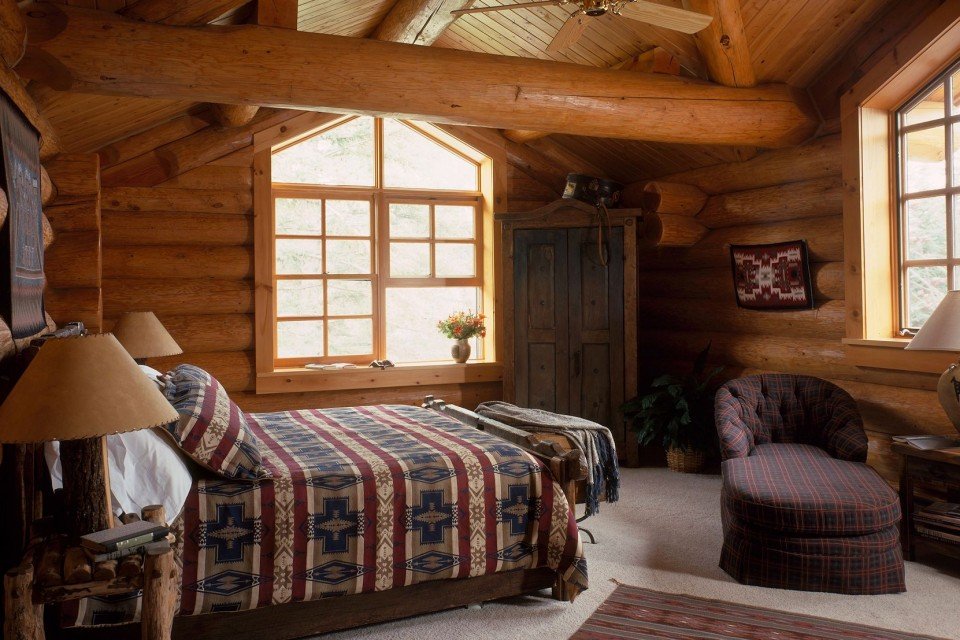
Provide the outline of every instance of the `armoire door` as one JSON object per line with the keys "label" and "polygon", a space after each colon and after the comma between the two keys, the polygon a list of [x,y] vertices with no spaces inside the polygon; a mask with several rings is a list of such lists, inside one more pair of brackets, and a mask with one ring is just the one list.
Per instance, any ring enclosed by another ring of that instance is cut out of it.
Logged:
{"label": "armoire door", "polygon": [[608,255],[606,266],[601,261],[597,237],[598,229],[594,228],[568,229],[568,262],[569,304],[568,325],[571,360],[569,413],[613,428],[622,422],[619,417],[619,408],[624,402],[623,293],[623,227],[610,228],[605,244]]}
{"label": "armoire door", "polygon": [[562,413],[569,413],[570,378],[569,345],[568,264],[567,230],[516,231],[514,238],[514,278],[515,282],[514,329],[515,397],[517,405]]}
{"label": "armoire door", "polygon": [[622,438],[622,421],[618,415],[624,397],[623,294],[623,229],[612,227],[604,242],[608,255],[607,265],[602,264],[597,241],[597,228],[519,230],[514,233],[514,344],[515,400],[518,405],[581,416],[611,427],[618,441]]}

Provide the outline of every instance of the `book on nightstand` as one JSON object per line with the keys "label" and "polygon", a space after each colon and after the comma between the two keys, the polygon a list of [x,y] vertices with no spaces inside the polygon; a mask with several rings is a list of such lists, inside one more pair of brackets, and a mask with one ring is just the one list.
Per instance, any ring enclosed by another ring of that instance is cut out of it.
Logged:
{"label": "book on nightstand", "polygon": [[951,436],[925,435],[916,435],[912,436],[893,436],[893,442],[904,444],[920,450],[939,450],[960,447],[960,438]]}
{"label": "book on nightstand", "polygon": [[136,521],[116,527],[95,532],[80,537],[81,546],[95,554],[104,554],[128,548],[135,548],[164,539],[169,532],[169,527],[146,521]]}

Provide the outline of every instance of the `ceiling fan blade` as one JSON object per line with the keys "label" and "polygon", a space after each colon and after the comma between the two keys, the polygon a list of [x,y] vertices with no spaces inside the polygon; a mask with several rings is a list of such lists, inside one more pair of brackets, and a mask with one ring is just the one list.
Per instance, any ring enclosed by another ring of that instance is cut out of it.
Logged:
{"label": "ceiling fan blade", "polygon": [[586,21],[587,16],[581,11],[577,11],[570,16],[547,47],[545,51],[553,53],[561,51],[573,45],[581,38],[587,26]]}
{"label": "ceiling fan blade", "polygon": [[491,12],[516,9],[521,8],[529,8],[550,5],[558,5],[563,4],[563,0],[536,0],[538,1],[523,2],[506,5],[471,8],[456,10],[450,12],[451,15],[459,16],[469,14]]}
{"label": "ceiling fan blade", "polygon": [[623,17],[690,34],[698,32],[709,26],[713,19],[712,16],[642,0],[633,0],[623,5],[618,14]]}

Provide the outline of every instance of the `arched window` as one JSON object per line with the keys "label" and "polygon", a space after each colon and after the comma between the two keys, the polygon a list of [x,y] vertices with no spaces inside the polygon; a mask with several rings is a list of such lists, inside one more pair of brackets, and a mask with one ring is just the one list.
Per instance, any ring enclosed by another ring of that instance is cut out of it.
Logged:
{"label": "arched window", "polygon": [[[373,359],[389,359],[399,364],[450,361],[450,342],[436,330],[437,321],[458,310],[490,312],[485,306],[485,298],[484,230],[484,166],[490,159],[435,127],[424,123],[359,116],[345,117],[272,148],[271,161],[273,313],[269,314],[274,330],[273,367],[342,362],[366,365]],[[474,343],[474,359],[485,359],[483,340]]]}
{"label": "arched window", "polygon": [[947,291],[960,287],[960,159],[960,63],[953,65],[897,111],[895,121],[897,131],[898,159],[897,168],[900,294],[900,325],[902,329],[916,330],[924,323]]}

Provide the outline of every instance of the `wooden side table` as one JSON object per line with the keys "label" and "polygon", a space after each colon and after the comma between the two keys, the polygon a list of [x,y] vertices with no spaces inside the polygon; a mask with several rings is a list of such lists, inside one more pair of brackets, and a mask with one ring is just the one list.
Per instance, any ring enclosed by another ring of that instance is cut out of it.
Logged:
{"label": "wooden side table", "polygon": [[901,530],[901,541],[905,558],[910,561],[915,559],[917,546],[921,545],[937,552],[960,559],[960,544],[931,538],[917,533],[914,528],[913,518],[916,511],[916,495],[918,487],[942,493],[954,499],[960,494],[960,449],[934,450],[921,450],[904,444],[894,443],[891,449],[902,457],[900,484],[900,497],[902,513]]}
{"label": "wooden side table", "polygon": [[[172,547],[167,547],[144,554],[132,554],[123,558],[92,564],[82,547],[68,545],[65,536],[54,536],[30,549],[19,566],[7,572],[4,578],[5,609],[4,636],[7,640],[41,640],[45,638],[43,623],[43,609],[45,604],[56,604],[92,596],[125,594],[142,589],[141,636],[143,640],[170,640],[176,603],[176,570]],[[165,522],[163,507],[145,507],[142,519],[160,523]]]}

